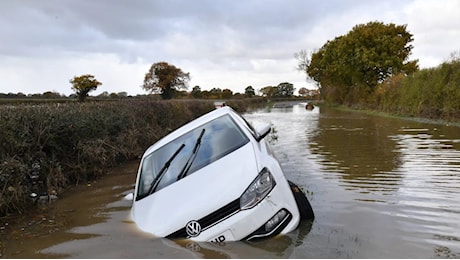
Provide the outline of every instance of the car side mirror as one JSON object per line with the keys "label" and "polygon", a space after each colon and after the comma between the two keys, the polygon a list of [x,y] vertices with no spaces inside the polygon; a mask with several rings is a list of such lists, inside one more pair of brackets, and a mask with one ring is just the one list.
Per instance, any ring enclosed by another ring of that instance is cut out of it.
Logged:
{"label": "car side mirror", "polygon": [[134,199],[134,193],[129,193],[123,197],[123,200],[133,201]]}
{"label": "car side mirror", "polygon": [[255,139],[259,142],[260,141],[270,133],[271,129],[271,125],[269,123],[265,123],[263,124],[262,124],[258,127],[255,129],[258,135],[259,136]]}

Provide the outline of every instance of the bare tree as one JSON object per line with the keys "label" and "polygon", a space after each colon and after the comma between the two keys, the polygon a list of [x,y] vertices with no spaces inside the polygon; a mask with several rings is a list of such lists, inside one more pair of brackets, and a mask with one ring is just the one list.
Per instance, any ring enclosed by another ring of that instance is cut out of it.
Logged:
{"label": "bare tree", "polygon": [[294,53],[294,56],[298,62],[296,69],[297,70],[301,72],[305,73],[306,77],[306,82],[311,81],[311,79],[308,74],[307,71],[309,64],[310,66],[311,61],[312,53],[311,51],[307,51],[303,49],[296,53]]}

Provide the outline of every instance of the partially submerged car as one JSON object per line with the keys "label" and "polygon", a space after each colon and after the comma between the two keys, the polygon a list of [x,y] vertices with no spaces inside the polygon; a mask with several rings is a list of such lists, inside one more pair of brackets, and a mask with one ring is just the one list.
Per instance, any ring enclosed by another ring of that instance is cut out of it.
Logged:
{"label": "partially submerged car", "polygon": [[228,106],[224,106],[208,113],[184,125],[163,138],[147,149],[141,160],[137,176],[132,209],[132,217],[137,226],[143,231],[159,237],[174,239],[184,238],[199,241],[221,242],[226,241],[259,239],[287,233],[297,228],[301,220],[314,218],[310,204],[302,191],[294,184],[287,180],[265,137],[270,133],[271,127],[268,123],[255,128],[241,116]]}

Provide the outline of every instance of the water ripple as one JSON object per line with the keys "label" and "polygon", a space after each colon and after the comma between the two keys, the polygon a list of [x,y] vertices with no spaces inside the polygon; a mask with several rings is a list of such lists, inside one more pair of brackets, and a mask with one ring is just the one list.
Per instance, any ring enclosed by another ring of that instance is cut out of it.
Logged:
{"label": "water ripple", "polygon": [[[344,255],[355,257],[400,257],[404,258],[411,257],[423,258],[460,256],[460,241],[458,233],[460,229],[460,133],[458,128],[371,116],[328,109],[311,113],[295,107],[294,108],[251,114],[250,118],[270,121],[276,130],[278,138],[272,144],[274,150],[286,175],[308,191],[308,195],[317,216],[310,235],[310,244],[320,252],[326,252],[331,243],[344,244],[343,252],[334,251],[324,254],[329,256]],[[350,237],[354,237],[360,243],[350,243]],[[303,254],[309,257],[316,254]],[[327,245],[323,249],[319,244]]]}

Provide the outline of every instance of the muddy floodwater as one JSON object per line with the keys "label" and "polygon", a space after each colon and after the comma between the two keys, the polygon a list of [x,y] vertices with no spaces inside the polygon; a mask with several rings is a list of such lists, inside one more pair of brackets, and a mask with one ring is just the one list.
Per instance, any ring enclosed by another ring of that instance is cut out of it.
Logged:
{"label": "muddy floodwater", "polygon": [[139,231],[130,219],[130,201],[122,199],[133,190],[138,161],[130,162],[114,169],[111,175],[99,181],[75,188],[62,196],[45,210],[30,216],[22,216],[0,226],[1,257],[6,258],[460,258],[460,127],[376,116],[321,107],[316,107],[311,111],[305,110],[305,103],[290,106],[244,114],[249,122],[266,121],[272,124],[274,130],[268,137],[287,177],[305,190],[317,217],[312,223],[305,223],[297,230],[287,235],[256,243],[244,242],[228,242],[223,244],[197,243],[185,240],[177,241],[157,238]]}

